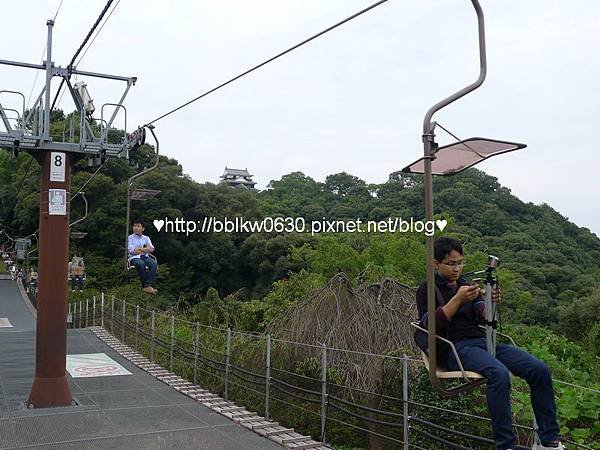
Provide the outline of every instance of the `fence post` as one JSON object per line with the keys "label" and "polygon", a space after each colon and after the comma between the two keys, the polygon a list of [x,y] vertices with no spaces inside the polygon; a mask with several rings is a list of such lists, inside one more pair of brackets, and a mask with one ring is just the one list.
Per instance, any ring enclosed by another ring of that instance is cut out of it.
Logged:
{"label": "fence post", "polygon": [[77,317],[77,302],[74,302],[73,305],[73,323],[72,327],[75,328],[77,328],[77,321],[76,323]]}
{"label": "fence post", "polygon": [[271,337],[269,333],[266,337],[266,374],[265,381],[266,379],[265,392],[265,419],[269,420],[270,413],[269,408],[270,410],[270,389],[271,367]]}
{"label": "fence post", "polygon": [[194,353],[194,368],[193,383],[197,385],[197,369],[199,354],[199,322],[195,322],[195,332]]}
{"label": "fence post", "polygon": [[[72,305],[71,303],[68,303],[67,323],[67,327],[69,327],[69,323],[70,323],[70,327],[73,328],[73,324]],[[69,318],[71,319],[69,322]]]}
{"label": "fence post", "polygon": [[101,327],[104,328],[104,292],[101,292]]}
{"label": "fence post", "polygon": [[403,358],[403,373],[402,377],[403,387],[403,432],[404,450],[409,450],[409,407],[408,400],[409,402],[408,393],[408,356],[404,353]]}
{"label": "fence post", "polygon": [[115,298],[113,294],[111,297],[111,333],[114,337],[115,336],[114,329],[114,302]]}
{"label": "fence post", "polygon": [[96,325],[96,297],[94,294],[93,298],[93,302],[92,317],[92,321],[94,328]]}
{"label": "fence post", "polygon": [[126,303],[123,299],[122,302],[122,306],[121,335],[121,340],[124,345],[125,343],[125,323],[126,307]]}
{"label": "fence post", "polygon": [[226,347],[226,366],[225,377],[224,396],[224,400],[228,401],[228,386],[230,367],[230,361],[231,339],[231,330],[228,326],[227,332]]}
{"label": "fence post", "polygon": [[321,386],[321,442],[325,443],[325,437],[326,423],[327,415],[326,417],[327,395],[327,347],[322,343],[322,363]]}
{"label": "fence post", "polygon": [[170,355],[170,372],[173,372],[173,360],[174,356],[175,336],[175,328],[174,315],[171,315],[171,334]]}
{"label": "fence post", "polygon": [[154,355],[155,335],[155,312],[156,311],[152,310],[151,325],[151,339],[150,354],[150,358],[153,363],[154,361]]}
{"label": "fence post", "polygon": [[89,299],[86,299],[86,304],[85,302],[86,307],[85,312],[85,327],[88,328],[88,324],[89,306]]}
{"label": "fence post", "polygon": [[139,305],[140,304],[136,305],[136,315],[135,334],[135,350],[138,351],[138,345],[139,325]]}
{"label": "fence post", "polygon": [[79,302],[79,328],[82,328],[83,314],[83,304],[81,300]]}

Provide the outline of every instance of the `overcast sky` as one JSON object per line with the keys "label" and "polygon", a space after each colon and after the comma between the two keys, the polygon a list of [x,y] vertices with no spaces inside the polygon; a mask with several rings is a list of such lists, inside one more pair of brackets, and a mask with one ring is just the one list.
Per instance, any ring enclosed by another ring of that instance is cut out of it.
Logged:
{"label": "overcast sky", "polygon": [[[475,80],[478,74],[476,19],[470,0],[390,0],[384,4],[235,83],[156,123],[162,153],[178,160],[193,180],[217,182],[225,167],[249,168],[260,188],[287,173],[299,170],[321,182],[329,174],[346,171],[369,182],[384,183],[390,172],[400,169],[422,155],[421,126],[424,114],[433,103]],[[433,117],[460,137],[481,136],[527,143],[527,149],[490,159],[477,167],[495,176],[521,200],[548,204],[577,224],[600,234],[599,183],[600,156],[595,139],[599,119],[600,41],[600,2],[579,0],[483,0],[487,34],[488,76],[482,87]],[[84,70],[139,77],[126,100],[128,129],[147,122],[267,58],[372,3],[364,0],[230,0],[214,1],[184,0],[121,0],[78,68]],[[3,1],[0,59],[41,63],[46,38],[46,19],[53,17],[61,0]],[[56,21],[52,60],[65,67],[105,4],[105,0],[64,0]],[[35,80],[35,70],[0,66],[0,88],[22,91],[28,97]],[[98,111],[103,103],[118,102],[124,83],[87,78],[88,88]],[[437,141],[443,144],[452,140],[440,130]],[[61,107],[70,111],[73,103],[64,96]],[[43,76],[41,71],[34,91],[40,92]]]}

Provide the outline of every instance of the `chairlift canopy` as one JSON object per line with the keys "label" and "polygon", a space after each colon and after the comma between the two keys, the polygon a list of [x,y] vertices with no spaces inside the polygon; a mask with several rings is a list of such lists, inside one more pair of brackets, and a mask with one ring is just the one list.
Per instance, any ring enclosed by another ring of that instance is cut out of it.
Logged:
{"label": "chairlift canopy", "polygon": [[[446,176],[453,175],[473,166],[478,163],[493,156],[525,148],[526,144],[497,140],[479,137],[473,137],[458,142],[440,147],[433,152],[434,159],[432,159],[432,174]],[[424,157],[423,157],[401,170],[406,173],[411,173],[424,174]]]}
{"label": "chairlift canopy", "polygon": [[156,190],[139,188],[135,188],[130,191],[130,199],[135,200],[144,201],[153,198],[161,192],[160,190]]}

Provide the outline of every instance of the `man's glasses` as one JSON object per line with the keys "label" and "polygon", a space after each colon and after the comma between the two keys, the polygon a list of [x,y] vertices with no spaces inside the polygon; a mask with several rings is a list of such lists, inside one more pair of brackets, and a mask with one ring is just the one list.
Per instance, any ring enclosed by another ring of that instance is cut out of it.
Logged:
{"label": "man's glasses", "polygon": [[463,262],[465,261],[455,262],[451,261],[453,262],[440,262],[440,264],[442,264],[452,268],[456,268],[463,267],[465,263]]}

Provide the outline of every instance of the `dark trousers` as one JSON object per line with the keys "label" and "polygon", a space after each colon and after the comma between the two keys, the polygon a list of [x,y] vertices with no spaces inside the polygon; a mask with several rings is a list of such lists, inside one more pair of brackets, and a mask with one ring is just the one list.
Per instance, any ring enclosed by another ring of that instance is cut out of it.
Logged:
{"label": "dark trousers", "polygon": [[[465,370],[478,372],[487,378],[487,402],[497,449],[502,450],[510,449],[515,443],[515,436],[513,431],[512,422],[510,396],[510,373],[523,379],[530,385],[531,401],[539,429],[538,433],[542,442],[552,442],[558,440],[559,429],[556,418],[556,407],[550,370],[545,364],[523,350],[504,344],[497,345],[495,358],[486,349],[486,342],[484,338],[462,340],[454,344]],[[449,370],[459,370],[453,354],[451,352],[448,366]]]}
{"label": "dark trousers", "polygon": [[141,282],[142,287],[153,286],[156,281],[157,263],[155,259],[147,256],[143,255],[138,258],[133,258],[129,263],[136,268]]}
{"label": "dark trousers", "polygon": [[71,283],[73,291],[78,286],[80,290],[83,290],[83,276],[81,275],[72,275],[71,278]]}

